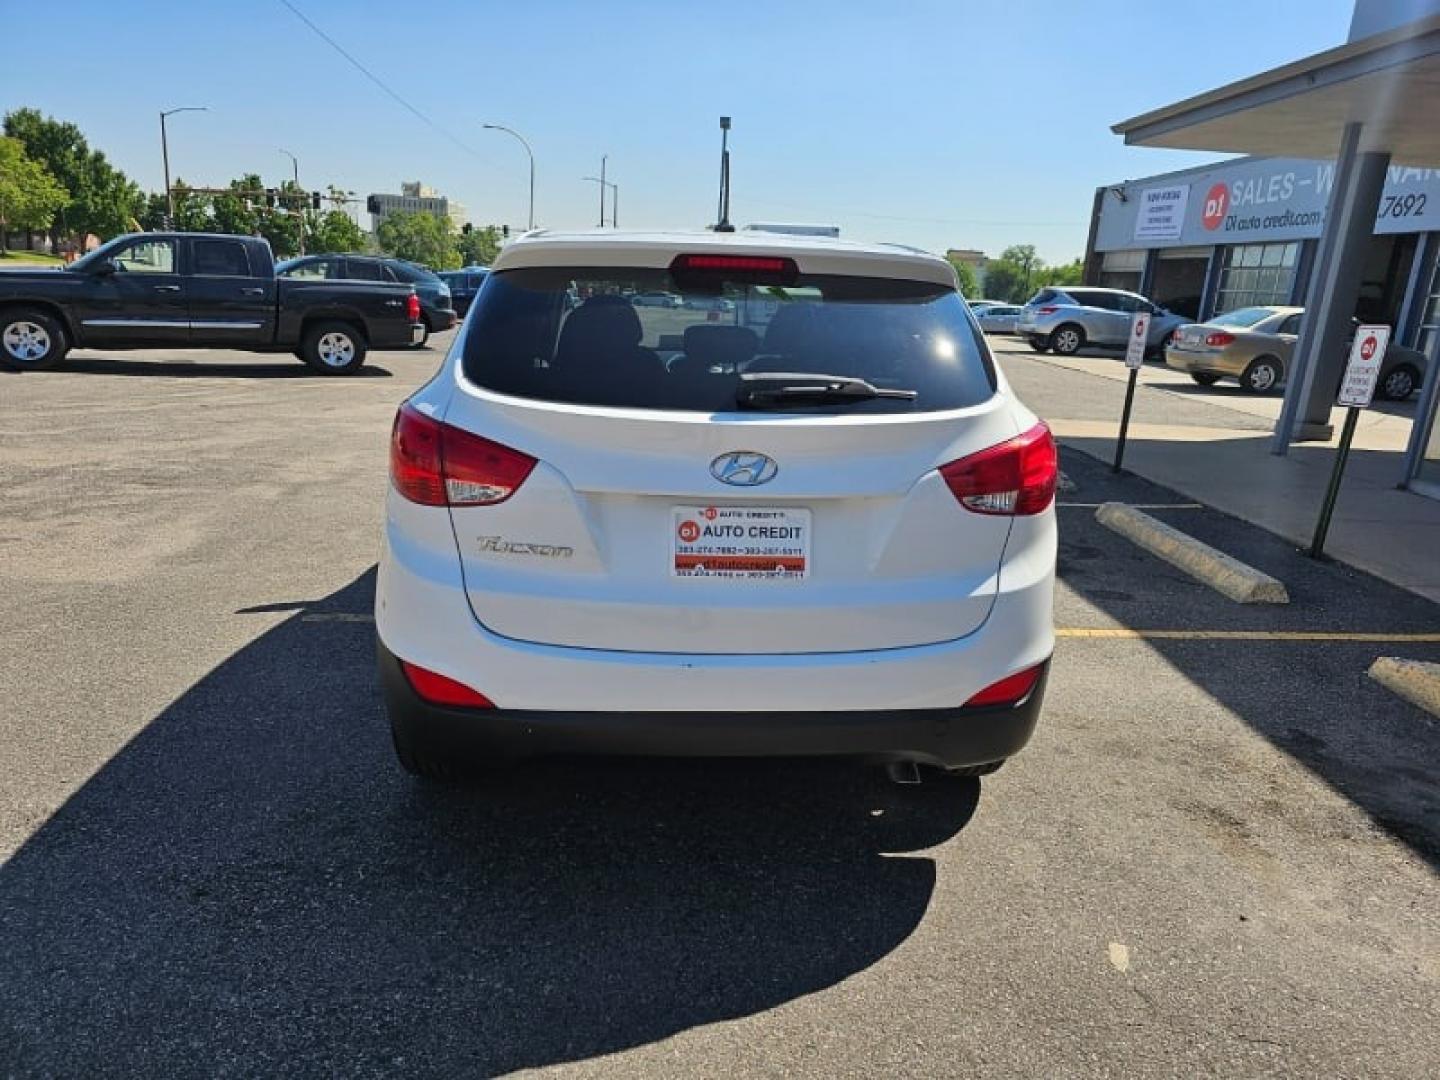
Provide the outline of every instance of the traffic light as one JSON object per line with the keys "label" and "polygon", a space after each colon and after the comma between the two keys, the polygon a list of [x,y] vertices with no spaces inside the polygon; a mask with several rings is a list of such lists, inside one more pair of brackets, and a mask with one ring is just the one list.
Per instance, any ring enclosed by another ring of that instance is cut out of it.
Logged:
{"label": "traffic light", "polygon": [[267,188],[265,191],[265,199],[267,208],[275,208],[277,199],[277,191],[273,188]]}
{"label": "traffic light", "polygon": [[322,201],[320,192],[316,191],[311,193],[311,209],[317,211],[321,209]]}
{"label": "traffic light", "polygon": [[367,213],[374,215],[379,215],[381,211],[379,195],[372,195],[367,196],[366,207]]}
{"label": "traffic light", "polygon": [[466,222],[462,227],[462,234],[467,235],[471,234],[473,227],[470,222]]}
{"label": "traffic light", "polygon": [[502,234],[504,238],[508,239],[510,231],[508,224],[502,226]]}

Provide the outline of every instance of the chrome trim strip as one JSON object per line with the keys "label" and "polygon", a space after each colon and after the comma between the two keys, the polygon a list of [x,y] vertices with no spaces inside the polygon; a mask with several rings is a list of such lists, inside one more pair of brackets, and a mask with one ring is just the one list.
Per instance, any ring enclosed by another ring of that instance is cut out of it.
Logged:
{"label": "chrome trim strip", "polygon": [[158,320],[141,319],[88,319],[82,321],[82,325],[100,327],[168,328],[179,329],[189,329],[192,324],[188,321]]}
{"label": "chrome trim strip", "polygon": [[208,320],[186,321],[137,319],[86,319],[81,324],[86,326],[118,328],[123,327],[146,328],[255,330],[262,328],[264,323],[257,321],[244,321]]}

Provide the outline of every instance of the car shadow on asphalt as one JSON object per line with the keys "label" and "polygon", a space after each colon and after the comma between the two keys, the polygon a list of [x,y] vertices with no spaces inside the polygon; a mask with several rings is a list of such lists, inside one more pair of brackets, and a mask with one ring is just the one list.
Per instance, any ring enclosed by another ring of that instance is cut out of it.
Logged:
{"label": "car shadow on asphalt", "polygon": [[[77,357],[70,355],[46,371],[60,373],[77,373],[113,376],[183,378],[321,379],[336,378],[312,370],[292,357],[278,355],[272,360],[258,360],[243,362],[198,362],[174,357],[155,360],[116,359],[107,357]],[[392,372],[368,362],[357,371],[342,378],[379,378],[392,377]]]}
{"label": "car shadow on asphalt", "polygon": [[980,782],[936,780],[914,787],[892,786],[875,767],[828,761],[539,761],[468,787],[431,786],[403,775],[393,761],[373,673],[373,571],[260,635],[180,696],[86,783],[0,869],[1,1044],[6,1067],[20,1074],[276,1072],[484,1075],[592,1058],[781,1005],[835,985],[889,955],[917,929],[935,890],[936,862],[921,851],[955,837],[977,810]]}
{"label": "car shadow on asphalt", "polygon": [[[1062,467],[1077,489],[1061,497],[1080,505],[1060,509],[1060,581],[1121,627],[1140,630],[1424,634],[1440,632],[1440,606],[1341,563],[1310,560],[1286,539],[1213,509],[1166,511],[1159,506],[1190,502],[1188,497],[1129,473],[1114,476],[1105,462],[1068,447],[1062,449]],[[1367,677],[1368,666],[1382,654],[1440,662],[1440,643],[1407,642],[1151,639],[1145,645],[1230,713],[1364,811],[1371,821],[1440,871],[1440,724]],[[1154,517],[1283,581],[1290,595],[1290,605],[1238,605],[1097,523],[1093,506],[1108,501],[1146,504]],[[1190,762],[1198,780],[1224,780],[1229,772],[1247,767],[1237,749],[1175,721],[1164,701],[1157,701],[1154,714],[1135,717],[1141,729],[1132,742],[1136,762],[1152,757]],[[1209,795],[1215,818],[1244,833],[1246,808],[1230,805],[1217,793]],[[1095,454],[1110,454],[1108,440],[1093,440]],[[1275,813],[1275,807],[1259,806],[1254,813]],[[1072,648],[1094,648],[1078,640]]]}

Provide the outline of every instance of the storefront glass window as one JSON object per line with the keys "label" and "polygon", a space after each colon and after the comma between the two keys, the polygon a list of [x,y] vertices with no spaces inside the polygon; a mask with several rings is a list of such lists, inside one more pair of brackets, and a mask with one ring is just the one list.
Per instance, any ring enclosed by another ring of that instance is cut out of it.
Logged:
{"label": "storefront glass window", "polygon": [[1217,292],[1215,310],[1217,314],[1255,305],[1283,305],[1289,303],[1300,244],[1291,242],[1232,246],[1226,249]]}

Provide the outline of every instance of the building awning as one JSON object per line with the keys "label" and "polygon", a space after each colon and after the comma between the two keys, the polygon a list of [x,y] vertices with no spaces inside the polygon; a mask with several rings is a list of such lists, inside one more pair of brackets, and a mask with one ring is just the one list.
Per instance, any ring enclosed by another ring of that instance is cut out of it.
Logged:
{"label": "building awning", "polygon": [[1319,159],[1335,157],[1347,122],[1364,123],[1360,151],[1388,151],[1398,165],[1440,168],[1440,16],[1433,16],[1396,29],[1367,37],[1121,122],[1111,129],[1129,145]]}

